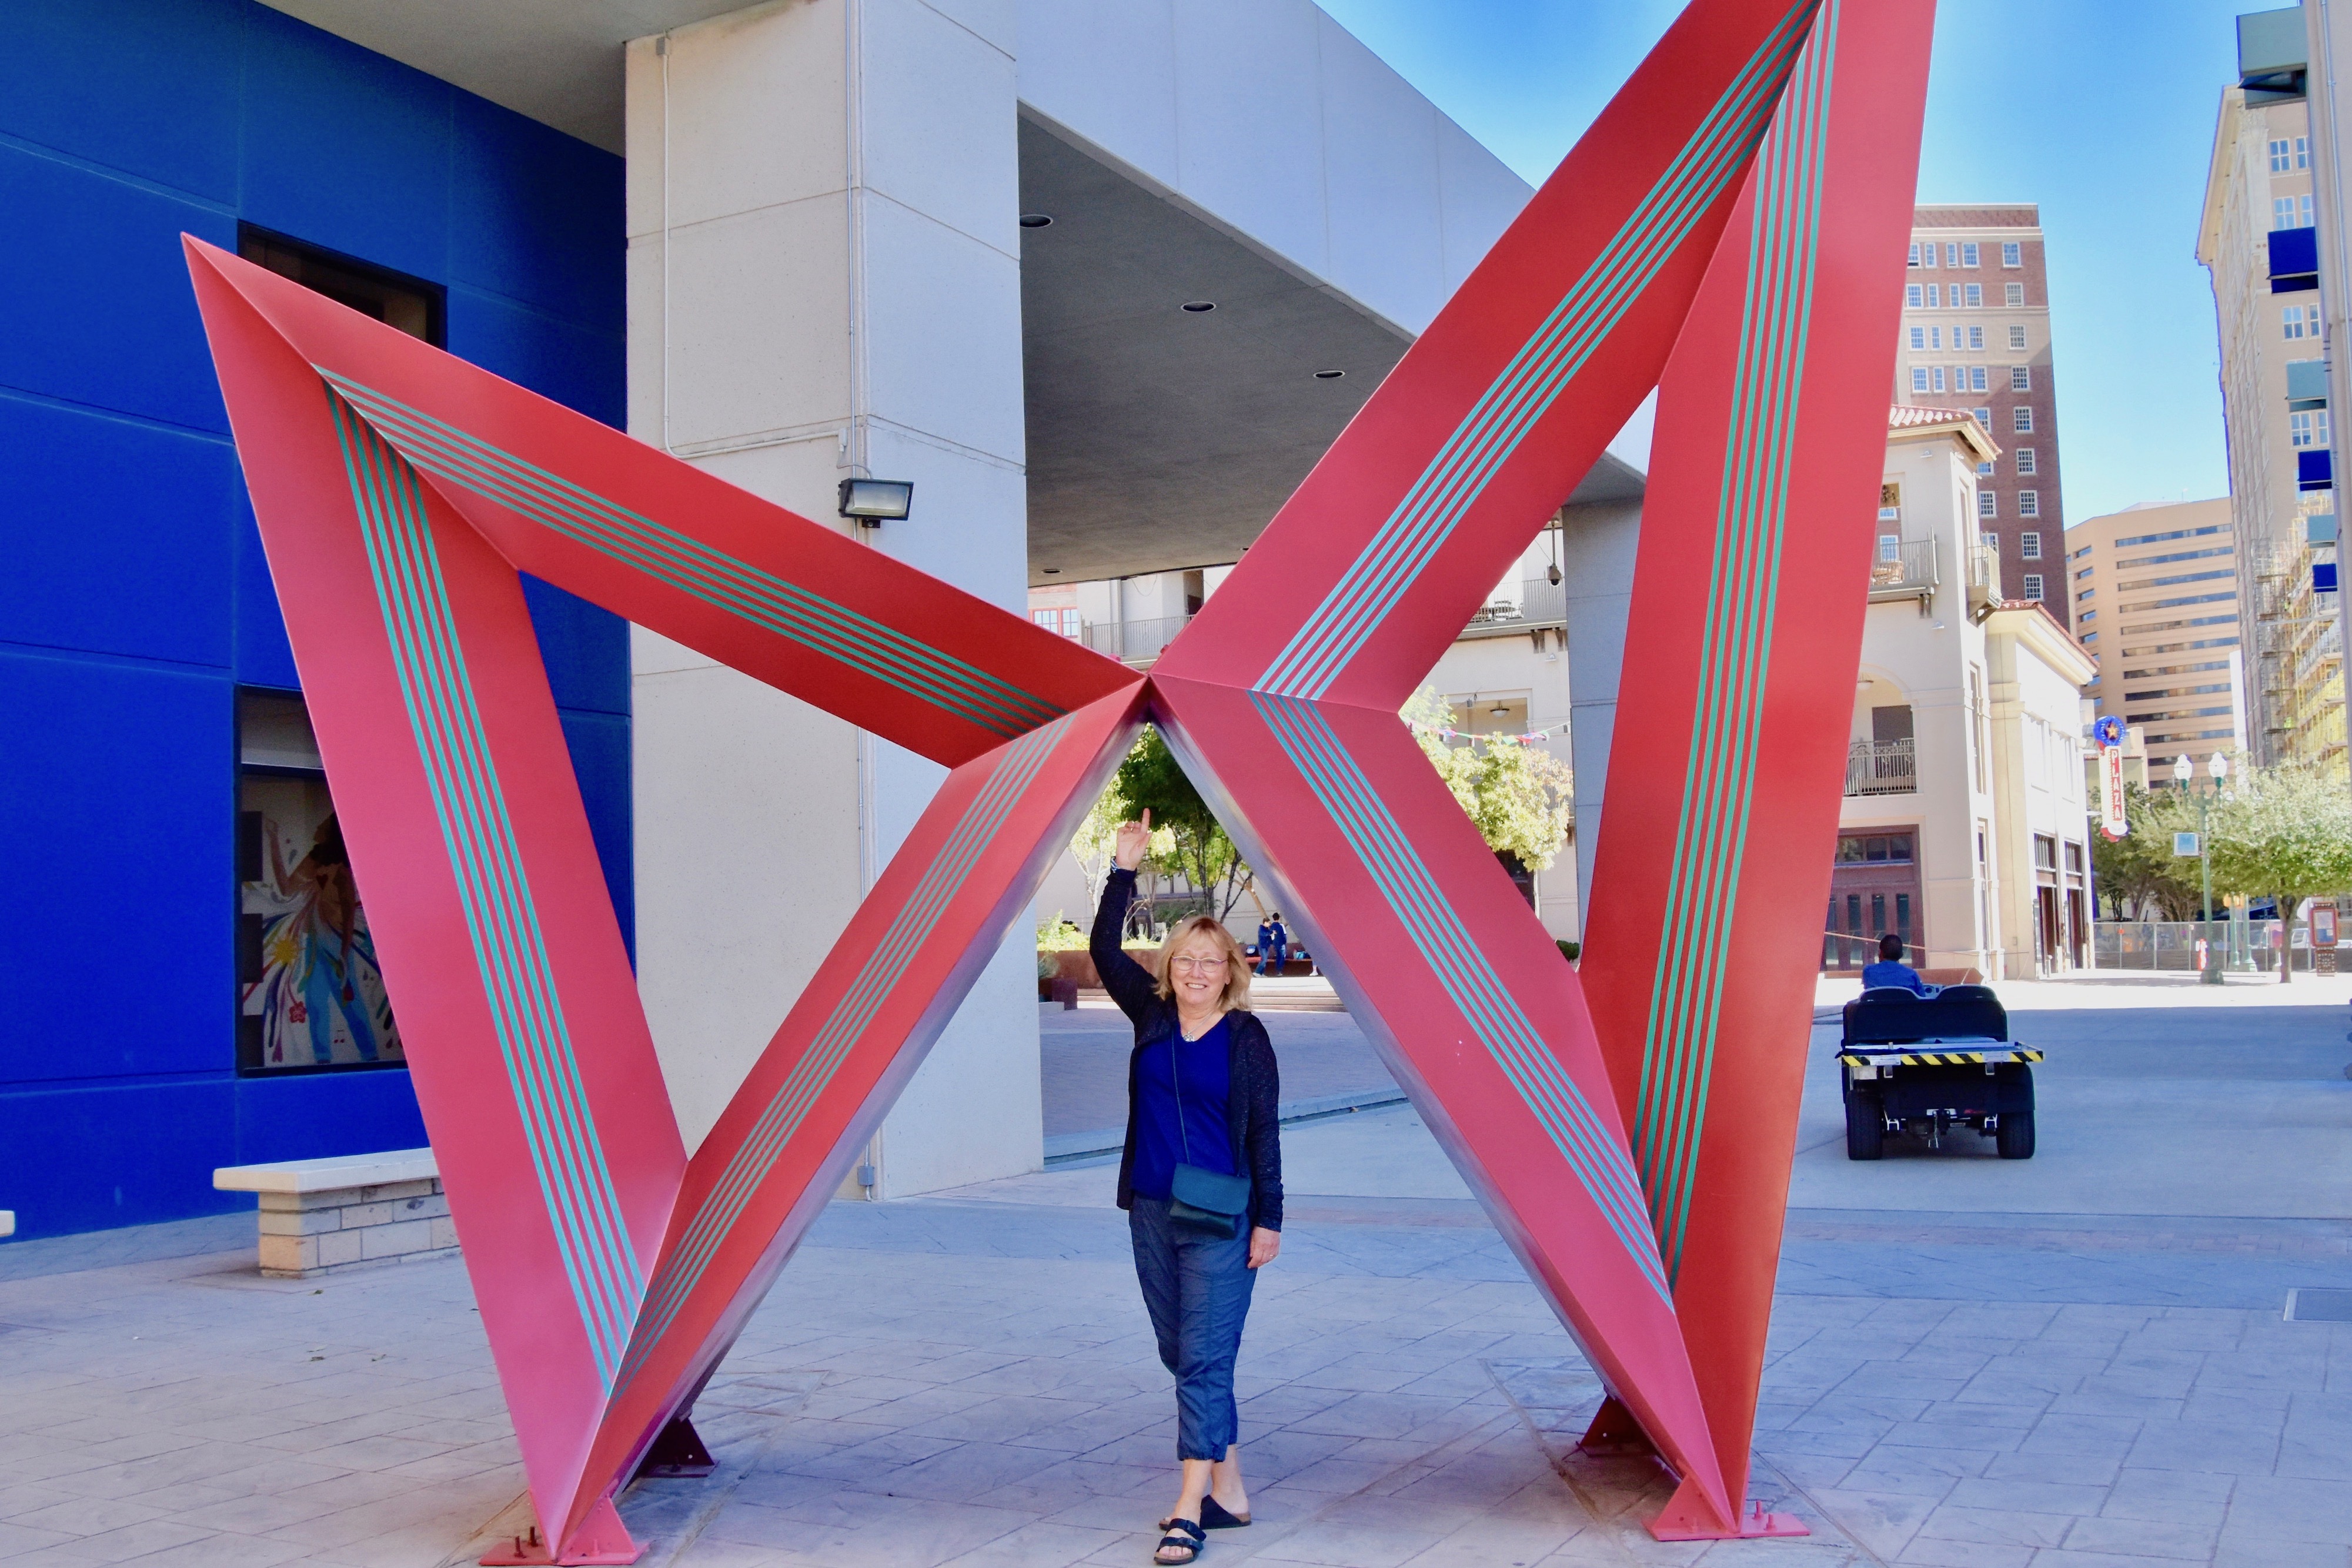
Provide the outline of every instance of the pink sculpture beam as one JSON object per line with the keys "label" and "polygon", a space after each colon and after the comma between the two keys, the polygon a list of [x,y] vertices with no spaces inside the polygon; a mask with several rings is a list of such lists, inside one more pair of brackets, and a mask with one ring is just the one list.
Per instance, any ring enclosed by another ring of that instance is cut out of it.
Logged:
{"label": "pink sculpture beam", "polygon": [[1885,443],[1885,405],[1892,378],[1933,16],[1929,0],[1829,0],[1666,371],[1661,392],[1630,620],[1641,647],[1627,646],[1613,729],[1582,978],[1643,1180],[1685,1336],[1706,1354],[1693,1356],[1722,1471],[1735,1497],[1744,1490],[1791,1160],[1853,702]]}
{"label": "pink sculpture beam", "polygon": [[[193,239],[190,264],[292,642],[548,1542],[516,1560],[634,1561],[611,1499],[664,1423],[692,1401],[1147,718],[1156,719],[1264,874],[1300,910],[1355,1010],[1538,1284],[1683,1484],[1654,1530],[1687,1538],[1781,1529],[1739,1509],[1772,1260],[1747,1228],[1778,1222],[1801,1060],[1774,1030],[1811,962],[1783,936],[1811,918],[1836,800],[1829,706],[1793,700],[1805,684],[1846,690],[1859,610],[1778,632],[1746,751],[1694,750],[1689,728],[1717,698],[1722,624],[1751,612],[1750,533],[1840,593],[1881,431],[1896,282],[1889,251],[1916,145],[1927,0],[1696,0],[1325,457],[1150,679]],[[685,1156],[596,861],[520,588],[525,570],[947,765],[950,777],[691,1161]],[[1628,683],[1602,874],[1635,917],[1620,953],[1697,941],[1715,967],[1684,1012],[1714,1031],[1700,1079],[1652,1068],[1673,1046],[1635,1007],[1635,967],[1597,944],[1593,1003],[1415,749],[1394,710],[1664,371],[1666,412],[1637,593],[1705,561],[1711,586],[1646,622],[1671,640]],[[1675,833],[1718,833],[1717,798],[1664,784],[1696,768],[1790,813],[1791,846],[1755,846],[1736,904],[1692,902],[1685,861],[1654,852]],[[1770,1124],[1744,1151],[1706,1140],[1694,1167],[1663,1140],[1652,1080],[1727,1084]],[[1781,431],[1767,502],[1714,500],[1748,493],[1754,429]],[[1730,910],[1722,944],[1690,913]],[[1755,996],[1758,1026],[1717,1027]]]}

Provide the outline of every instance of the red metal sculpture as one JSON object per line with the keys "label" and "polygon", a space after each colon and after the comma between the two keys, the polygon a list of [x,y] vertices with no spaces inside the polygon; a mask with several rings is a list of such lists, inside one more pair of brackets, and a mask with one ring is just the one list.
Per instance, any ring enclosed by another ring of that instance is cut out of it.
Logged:
{"label": "red metal sculpture", "polygon": [[[1925,73],[1930,0],[1696,0],[1362,411],[1150,679],[194,239],[189,263],[341,821],[547,1538],[511,1561],[633,1562],[611,1498],[667,1421],[692,1399],[1006,932],[1144,718],[1155,721],[1302,924],[1365,1027],[1594,1366],[1683,1483],[1655,1531],[1718,1537],[1794,1528],[1739,1508],[1800,1079],[1811,951],[1793,936],[1822,896],[1875,479]],[[683,1153],[520,594],[525,570],[949,767],[951,774],[699,1149]],[[1627,661],[1601,878],[1612,930],[1596,933],[1586,993],[1412,744],[1395,709],[1663,372],[1665,382],[1637,590],[1643,651]],[[1805,613],[1777,616],[1782,587],[1818,591]],[[1748,1134],[1707,1138],[1709,1105]]]}

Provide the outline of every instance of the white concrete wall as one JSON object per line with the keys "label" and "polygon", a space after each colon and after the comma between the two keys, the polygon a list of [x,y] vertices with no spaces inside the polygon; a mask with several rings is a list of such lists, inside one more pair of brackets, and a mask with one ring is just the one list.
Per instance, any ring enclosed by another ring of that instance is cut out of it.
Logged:
{"label": "white concrete wall", "polygon": [[1362,308],[1412,333],[1423,329],[1531,195],[1531,188],[1308,0],[1018,0],[1020,100],[1297,273],[1323,281]]}
{"label": "white concrete wall", "polygon": [[[1948,434],[1889,442],[1885,476],[1903,487],[1899,535],[1906,541],[1938,540],[1941,584],[1924,616],[1916,600],[1874,604],[1866,612],[1854,706],[1854,737],[1870,736],[1870,707],[1906,702],[1913,709],[1916,790],[1908,794],[1845,797],[1841,807],[1843,831],[1916,825],[1921,894],[1921,925],[1928,967],[1978,967],[1994,978],[1993,946],[1983,929],[1990,913],[1978,871],[1975,837],[1978,824],[1995,821],[1994,790],[1979,788],[1978,753],[1985,745],[1984,722],[1971,711],[1970,674],[1976,674],[1978,706],[1986,701],[1984,632],[1969,619],[1964,549],[1976,541],[1974,472],[1968,452]],[[1981,776],[1989,787],[1994,780],[1989,755]]]}
{"label": "white concrete wall", "polygon": [[[631,431],[806,517],[832,520],[837,479],[857,469],[916,484],[912,517],[866,535],[873,547],[1020,612],[1026,573],[1017,227],[1016,79],[1011,6],[936,0],[799,0],[749,8],[627,49]],[[942,777],[938,768],[641,631],[635,640],[639,982],[689,1145],[699,1140]],[[1043,1158],[1033,959],[1025,929],[1007,941],[875,1140],[878,1197],[911,1193],[1037,1167]]]}
{"label": "white concrete wall", "polygon": [[2089,832],[2077,678],[2090,663],[2086,654],[2070,670],[2052,661],[2073,658],[2055,627],[2024,627],[2032,611],[2003,611],[1988,623],[1987,650],[1995,758],[2000,782],[1997,813],[1998,872],[2002,914],[2001,969],[2011,978],[2036,975],[2036,873],[2032,842],[2037,834],[2057,840],[2062,929],[2053,967],[2069,967],[2065,947],[2066,848],[2079,849],[2087,866]]}
{"label": "white concrete wall", "polygon": [[1636,501],[1570,507],[1563,511],[1562,553],[1570,671],[1571,764],[1575,778],[1576,869],[1579,911],[1589,909],[1594,856],[1602,827],[1602,808],[1612,731],[1629,626],[1633,576],[1639,541],[1640,505]]}
{"label": "white concrete wall", "polygon": [[[1527,632],[1460,640],[1451,646],[1430,674],[1429,682],[1443,696],[1456,697],[1475,694],[1485,700],[1504,697],[1526,700],[1528,731],[1549,729],[1570,723],[1572,706],[1569,661],[1558,630],[1542,632],[1544,649],[1538,653],[1532,634]],[[1551,867],[1536,873],[1537,914],[1547,930],[1557,939],[1580,940],[1577,840],[1572,831]],[[1571,737],[1560,734],[1538,745],[1573,768]],[[1456,720],[1463,728],[1473,728],[1470,714]]]}

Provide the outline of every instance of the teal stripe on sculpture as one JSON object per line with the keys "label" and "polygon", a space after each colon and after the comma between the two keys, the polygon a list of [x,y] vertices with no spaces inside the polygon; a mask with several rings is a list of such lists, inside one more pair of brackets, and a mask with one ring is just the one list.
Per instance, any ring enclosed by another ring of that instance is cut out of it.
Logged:
{"label": "teal stripe on sculpture", "polygon": [[1060,715],[1063,708],[937,648],[613,502],[418,410],[323,368],[320,371],[419,469],[511,507],[529,518],[707,602],[915,695],[967,722],[1009,739]]}
{"label": "teal stripe on sculpture", "polygon": [[658,1271],[615,1389],[625,1389],[667,1333],[720,1247],[791,1142],[802,1121],[861,1039],[978,862],[1067,730],[1065,717],[1013,741],[863,965],[853,983],[770,1102],[689,1221],[676,1250]]}
{"label": "teal stripe on sculpture", "polygon": [[514,831],[469,676],[415,472],[331,389],[328,395],[413,736],[427,779],[509,1081],[551,1226],[593,1360],[607,1389],[618,1367],[644,1282],[587,1099]]}
{"label": "teal stripe on sculpture", "polygon": [[1790,86],[1780,120],[1760,148],[1723,481],[1718,504],[1694,725],[1647,1025],[1634,1145],[1669,1272],[1677,1273],[1691,1207],[1719,1018],[1730,1000],[1725,990],[1728,952],[1752,804],[1791,479],[1791,465],[1820,235],[1823,150],[1841,0],[1832,0]]}
{"label": "teal stripe on sculpture", "polygon": [[1707,210],[1747,166],[1746,154],[1772,110],[1787,63],[1804,37],[1816,0],[1804,0],[1790,10],[1740,71],[1651,191],[1478,401],[1342,577],[1256,682],[1256,689],[1310,699],[1324,694],[1411,588],[1468,510]]}
{"label": "teal stripe on sculpture", "polygon": [[1633,1163],[1617,1137],[1606,1127],[1491,966],[1371,784],[1313,705],[1271,694],[1252,694],[1255,707],[1374,881],[1391,912],[1402,922],[1455,1005],[1529,1110],[1642,1273],[1664,1297],[1669,1289]]}

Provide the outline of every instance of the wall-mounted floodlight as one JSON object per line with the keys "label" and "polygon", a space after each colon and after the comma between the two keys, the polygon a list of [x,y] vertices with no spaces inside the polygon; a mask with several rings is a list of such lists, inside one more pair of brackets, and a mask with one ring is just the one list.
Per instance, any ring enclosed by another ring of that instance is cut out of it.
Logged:
{"label": "wall-mounted floodlight", "polygon": [[912,482],[863,478],[844,478],[838,487],[838,514],[867,528],[885,520],[904,520],[910,512]]}

